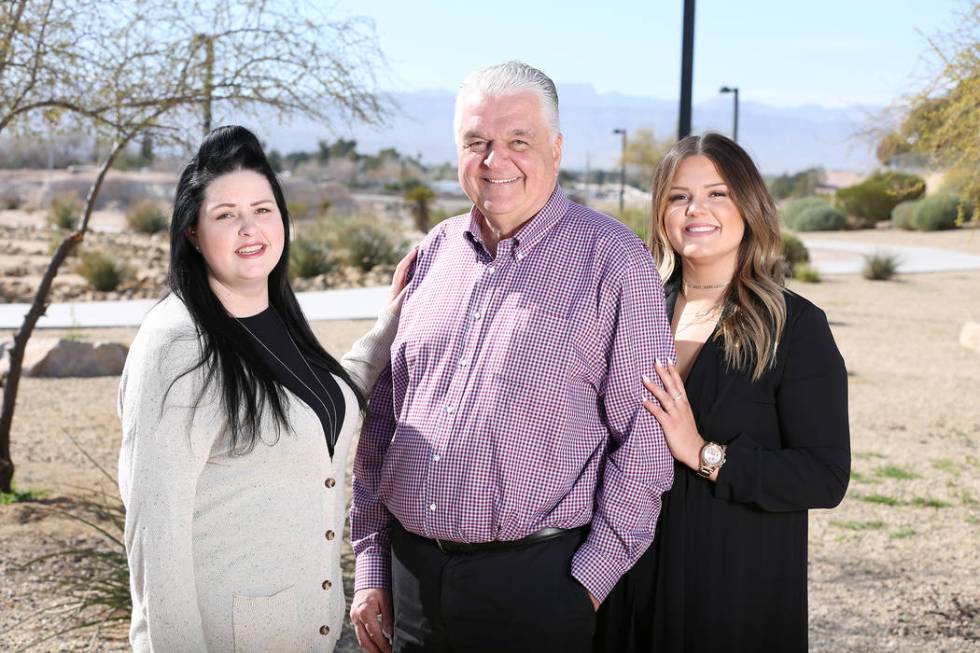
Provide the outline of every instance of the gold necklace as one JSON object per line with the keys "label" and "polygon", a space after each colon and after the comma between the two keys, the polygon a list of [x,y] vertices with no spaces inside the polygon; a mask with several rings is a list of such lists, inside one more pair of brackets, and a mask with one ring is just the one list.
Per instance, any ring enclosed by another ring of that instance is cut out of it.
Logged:
{"label": "gold necklace", "polygon": [[723,288],[727,286],[731,283],[731,280],[723,283],[717,284],[711,284],[699,285],[690,283],[686,281],[683,282],[685,287],[695,289],[701,290],[708,289],[716,289]]}

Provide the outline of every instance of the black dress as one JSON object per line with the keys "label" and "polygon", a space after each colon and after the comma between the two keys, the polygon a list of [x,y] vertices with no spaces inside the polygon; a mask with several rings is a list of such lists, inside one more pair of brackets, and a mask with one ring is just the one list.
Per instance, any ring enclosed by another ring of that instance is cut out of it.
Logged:
{"label": "black dress", "polygon": [[[703,479],[686,466],[675,462],[675,484],[665,496],[654,543],[617,585],[599,610],[594,650],[612,653],[649,652],[805,652],[807,648],[807,509],[835,507],[842,499],[848,482],[850,462],[846,371],[824,313],[810,302],[786,290],[787,322],[777,352],[777,364],[754,383],[749,373],[728,370],[719,338],[709,338],[693,363],[685,386],[700,434],[707,440],[727,444],[727,460],[715,482]],[[668,294],[667,309],[672,312],[677,294]]]}

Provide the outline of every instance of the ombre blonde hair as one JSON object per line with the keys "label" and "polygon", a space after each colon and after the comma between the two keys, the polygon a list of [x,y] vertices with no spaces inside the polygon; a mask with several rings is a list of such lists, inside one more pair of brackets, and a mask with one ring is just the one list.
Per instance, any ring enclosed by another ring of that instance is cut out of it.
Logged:
{"label": "ombre blonde hair", "polygon": [[758,380],[764,372],[775,364],[776,351],[786,320],[786,306],[784,296],[784,268],[778,216],[774,203],[757,168],[745,150],[726,136],[710,132],[700,136],[689,136],[679,141],[668,151],[655,172],[653,181],[652,220],[649,245],[662,279],[667,283],[682,280],[683,270],[679,255],[670,243],[665,225],[665,217],[670,187],[679,165],[687,157],[701,155],[712,161],[728,187],[730,196],[745,223],[744,235],[739,248],[735,274],[724,295],[724,308],[718,327],[729,368],[751,371],[753,381]]}

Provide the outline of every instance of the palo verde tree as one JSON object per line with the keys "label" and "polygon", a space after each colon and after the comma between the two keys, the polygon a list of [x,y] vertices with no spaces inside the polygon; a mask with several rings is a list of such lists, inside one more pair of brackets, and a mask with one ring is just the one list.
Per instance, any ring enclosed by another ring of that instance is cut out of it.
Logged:
{"label": "palo verde tree", "polygon": [[652,183],[653,175],[660,161],[672,145],[673,141],[669,139],[659,140],[655,137],[653,130],[640,128],[636,131],[627,142],[625,157],[621,157],[621,163],[625,163],[635,182],[644,189],[649,189]]}
{"label": "palo verde tree", "polygon": [[958,18],[952,31],[929,39],[929,45],[938,63],[938,72],[923,90],[896,103],[898,128],[879,135],[877,155],[883,163],[898,155],[918,155],[933,165],[948,171],[948,176],[958,179],[959,191],[972,200],[974,221],[980,216],[980,110],[980,43],[980,3],[971,2]]}
{"label": "palo verde tree", "polygon": [[176,0],[166,3],[137,0],[126,4],[16,0],[3,4],[0,13],[0,126],[26,135],[56,128],[86,129],[94,138],[111,144],[89,189],[80,223],[57,247],[11,348],[0,418],[0,491],[10,492],[15,468],[11,454],[11,429],[26,345],[46,307],[51,286],[64,260],[84,239],[103,182],[114,161],[128,145],[149,135],[156,147],[191,146],[216,118],[239,123],[246,117],[283,120],[299,116],[329,126],[336,121],[376,122],[383,117],[384,102],[376,89],[374,73],[383,63],[370,22],[357,18],[330,20],[313,2],[248,0]]}

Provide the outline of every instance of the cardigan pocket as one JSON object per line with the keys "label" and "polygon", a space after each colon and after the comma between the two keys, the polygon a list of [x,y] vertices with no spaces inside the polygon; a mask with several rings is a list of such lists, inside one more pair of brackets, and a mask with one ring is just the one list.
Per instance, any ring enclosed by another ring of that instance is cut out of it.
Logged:
{"label": "cardigan pocket", "polygon": [[294,588],[291,586],[272,595],[266,596],[250,596],[233,594],[233,626],[235,653],[262,653],[274,651],[311,651],[309,638],[303,636],[303,630],[297,608]]}

